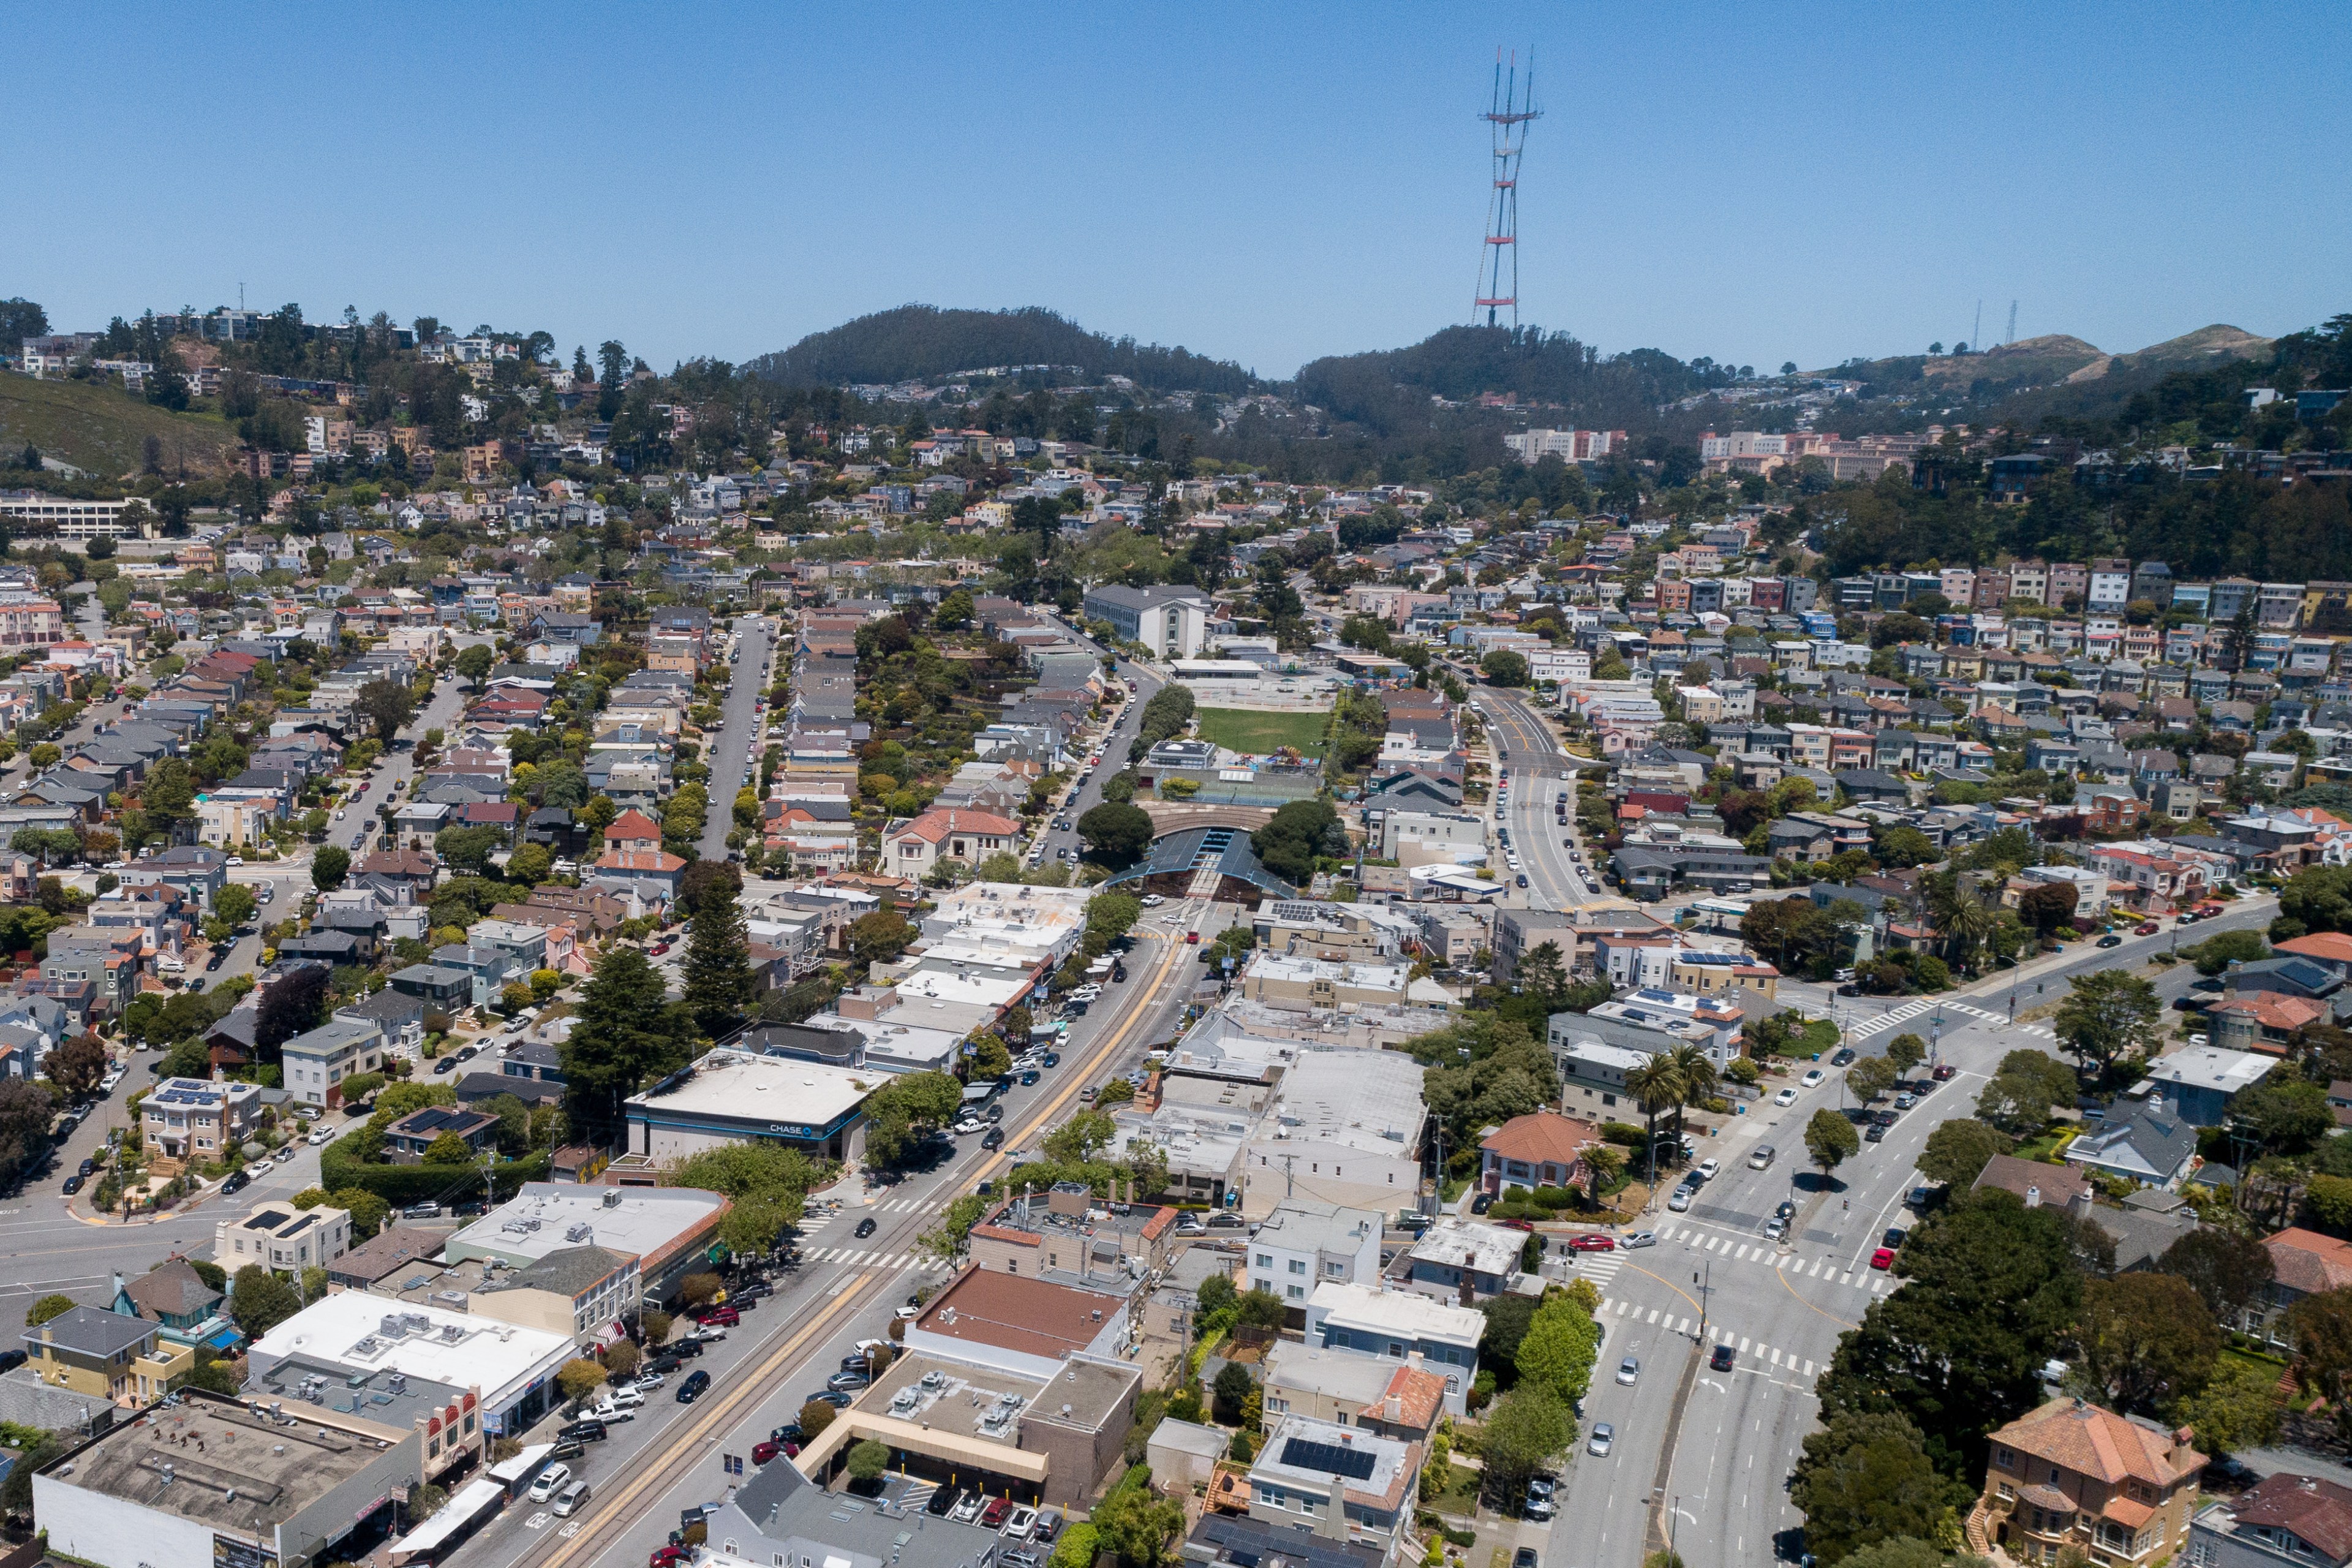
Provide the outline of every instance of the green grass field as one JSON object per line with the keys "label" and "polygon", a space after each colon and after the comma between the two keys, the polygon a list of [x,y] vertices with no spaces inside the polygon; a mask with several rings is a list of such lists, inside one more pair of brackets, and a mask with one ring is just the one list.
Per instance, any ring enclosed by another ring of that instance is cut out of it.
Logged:
{"label": "green grass field", "polygon": [[1329,715],[1319,712],[1270,712],[1202,708],[1195,710],[1200,738],[1235,752],[1263,755],[1280,746],[1293,746],[1308,757],[1321,757],[1324,748],[1324,734]]}
{"label": "green grass field", "polygon": [[145,437],[152,433],[161,440],[164,471],[216,472],[225,461],[224,453],[236,445],[234,430],[215,416],[173,413],[131,397],[116,386],[79,382],[39,380],[7,373],[0,375],[0,447],[15,452],[29,442],[43,453],[107,479],[139,471]]}

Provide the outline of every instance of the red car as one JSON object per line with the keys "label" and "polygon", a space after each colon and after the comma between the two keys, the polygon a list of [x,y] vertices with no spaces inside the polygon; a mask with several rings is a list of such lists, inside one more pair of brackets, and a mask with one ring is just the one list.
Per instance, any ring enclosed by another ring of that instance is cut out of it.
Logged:
{"label": "red car", "polygon": [[2136,928],[2137,934],[2145,936],[2158,933],[2159,927],[2157,921],[2150,921],[2141,924]]}
{"label": "red car", "polygon": [[740,1324],[740,1315],[737,1310],[730,1306],[722,1306],[709,1310],[696,1317],[698,1323],[706,1326],[733,1327]]}
{"label": "red car", "polygon": [[1010,1515],[1013,1506],[1008,1499],[999,1498],[989,1502],[978,1521],[982,1528],[992,1531],[1000,1530]]}
{"label": "red car", "polygon": [[649,1558],[648,1568],[671,1568],[675,1565],[688,1561],[691,1554],[688,1548],[673,1544],[667,1544],[655,1550]]}
{"label": "red car", "polygon": [[751,1458],[753,1464],[763,1466],[771,1462],[784,1451],[785,1446],[773,1441],[761,1441],[752,1447]]}
{"label": "red car", "polygon": [[1890,1269],[1895,1255],[1894,1249],[1882,1247],[1874,1250],[1870,1260],[1870,1268],[1878,1270],[1885,1270]]}
{"label": "red car", "polygon": [[1507,1218],[1496,1222],[1504,1227],[1532,1233],[1535,1228],[1531,1222],[1519,1218]]}
{"label": "red car", "polygon": [[651,955],[659,956],[667,953],[670,949],[672,944],[668,942],[665,941],[655,945],[648,950]]}
{"label": "red car", "polygon": [[1613,1251],[1616,1247],[1616,1240],[1612,1236],[1596,1233],[1590,1233],[1570,1237],[1566,1245],[1573,1251]]}
{"label": "red car", "polygon": [[1932,1069],[1931,1076],[1937,1081],[1949,1080],[1955,1075],[1956,1069],[1951,1064],[1939,1064]]}
{"label": "red car", "polygon": [[1197,945],[1200,941],[1200,933],[1196,931],[1189,931],[1186,934],[1186,941],[1188,944]]}

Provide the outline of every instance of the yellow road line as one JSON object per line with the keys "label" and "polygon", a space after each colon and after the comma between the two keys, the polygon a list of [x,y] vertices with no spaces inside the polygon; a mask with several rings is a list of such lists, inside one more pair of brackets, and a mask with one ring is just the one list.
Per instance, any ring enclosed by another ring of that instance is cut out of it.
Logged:
{"label": "yellow road line", "polygon": [[[737,1371],[730,1392],[701,1411],[680,1431],[663,1433],[671,1461],[642,1470],[619,1494],[582,1521],[585,1528],[545,1560],[546,1568],[562,1568],[589,1545],[603,1546],[605,1534],[618,1528],[648,1489],[679,1480],[702,1455],[701,1447],[753,1405],[774,1392],[772,1383],[814,1338],[829,1330],[832,1321],[848,1308],[864,1305],[886,1279],[896,1279],[896,1270],[877,1270],[864,1281],[841,1290],[813,1321],[761,1360],[756,1368]],[[1160,988],[1188,944],[1171,939],[1171,950],[1147,988],[1144,999],[1093,1053],[1085,1068],[1034,1116],[1019,1139],[1024,1143],[1053,1118],[1104,1060],[1115,1052],[1150,1009],[1150,995]],[[975,1177],[988,1173],[1009,1157],[1000,1151],[982,1164]]]}

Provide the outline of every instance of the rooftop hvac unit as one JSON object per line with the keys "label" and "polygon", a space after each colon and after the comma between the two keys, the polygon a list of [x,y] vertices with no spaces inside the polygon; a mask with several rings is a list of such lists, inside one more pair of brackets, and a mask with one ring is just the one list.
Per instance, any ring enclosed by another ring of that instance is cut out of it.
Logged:
{"label": "rooftop hvac unit", "polygon": [[602,1199],[602,1206],[607,1209],[616,1208],[623,1200],[623,1194],[620,1189],[616,1187],[607,1190]]}
{"label": "rooftop hvac unit", "polygon": [[592,1226],[583,1220],[566,1228],[565,1238],[569,1243],[577,1244],[587,1242],[593,1234]]}

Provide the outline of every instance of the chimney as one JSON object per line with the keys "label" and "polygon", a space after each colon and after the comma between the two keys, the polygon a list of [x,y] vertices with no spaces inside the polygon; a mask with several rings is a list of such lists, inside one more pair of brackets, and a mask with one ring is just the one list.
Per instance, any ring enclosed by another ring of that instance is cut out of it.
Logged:
{"label": "chimney", "polygon": [[2023,1200],[2026,1207],[2032,1208],[2040,1206],[2042,1202],[2042,1193],[2038,1184],[2030,1184],[2026,1190]]}
{"label": "chimney", "polygon": [[2093,1196],[2087,1187],[2076,1193],[2069,1201],[2067,1206],[2070,1216],[2079,1220],[2086,1220],[2091,1216],[2093,1206]]}
{"label": "chimney", "polygon": [[1318,1521],[1316,1534],[1345,1542],[1350,1534],[1345,1513],[1345,1479],[1336,1474],[1331,1477],[1328,1506]]}
{"label": "chimney", "polygon": [[1383,1420],[1393,1425],[1402,1421],[1402,1400],[1399,1394],[1391,1393],[1386,1395],[1383,1404]]}

